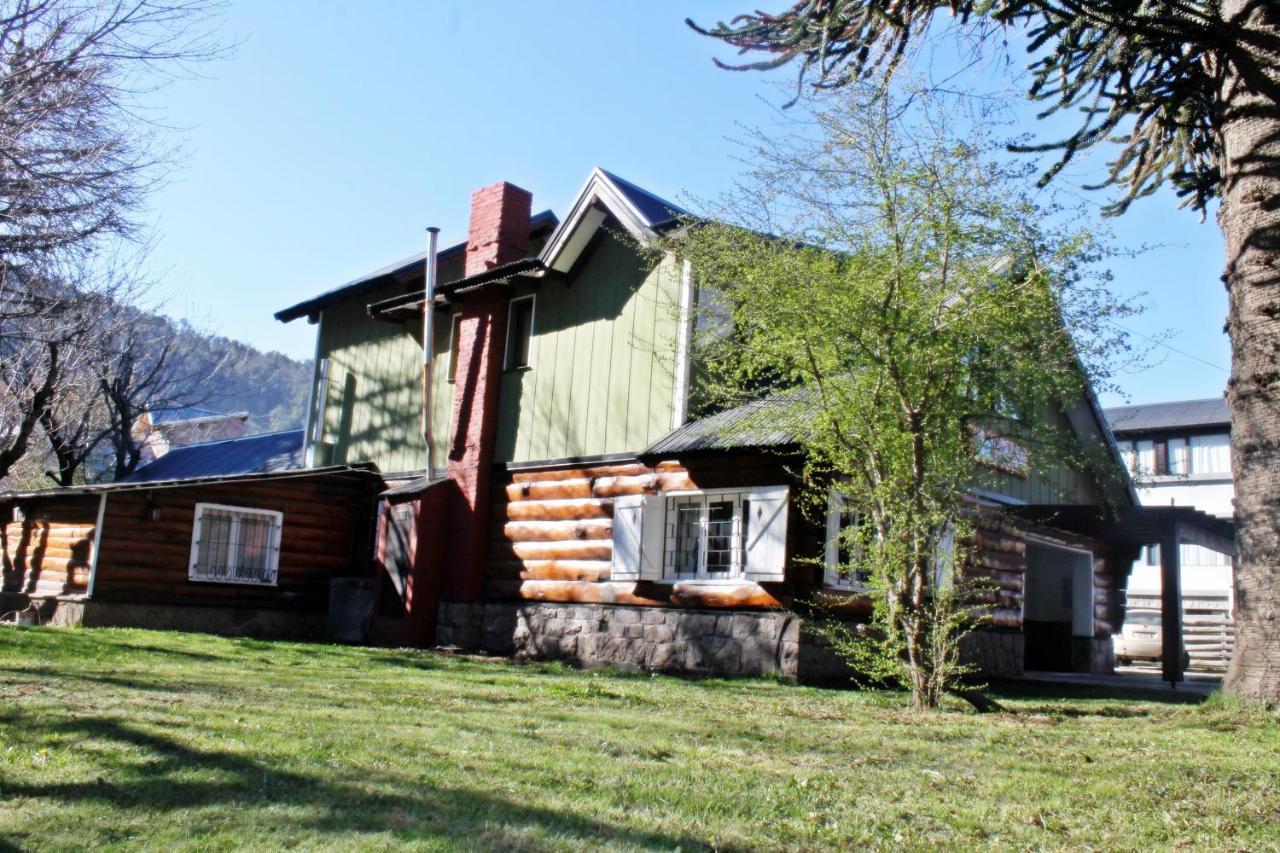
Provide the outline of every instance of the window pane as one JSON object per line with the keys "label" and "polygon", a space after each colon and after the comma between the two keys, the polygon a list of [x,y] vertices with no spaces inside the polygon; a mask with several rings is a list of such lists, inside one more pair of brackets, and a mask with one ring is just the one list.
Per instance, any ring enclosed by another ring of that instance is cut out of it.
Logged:
{"label": "window pane", "polygon": [[510,322],[511,326],[508,337],[508,369],[529,367],[529,355],[532,330],[534,301],[531,297],[511,302]]}
{"label": "window pane", "polygon": [[229,572],[230,540],[233,518],[232,514],[221,511],[205,509],[201,516],[201,529],[196,566],[196,574],[203,577],[226,578]]}
{"label": "window pane", "polygon": [[708,511],[708,524],[706,570],[710,574],[724,574],[732,571],[735,551],[734,520],[734,501],[717,501],[710,503]]}
{"label": "window pane", "polygon": [[1150,475],[1154,473],[1155,469],[1155,454],[1154,443],[1148,440],[1136,441],[1136,470],[1139,475]]}
{"label": "window pane", "polygon": [[1191,472],[1199,474],[1226,474],[1231,473],[1229,435],[1196,436],[1191,438]]}
{"label": "window pane", "polygon": [[268,575],[271,524],[265,517],[241,516],[235,575],[238,580],[269,581]]}
{"label": "window pane", "polygon": [[1180,438],[1168,439],[1168,465],[1169,473],[1183,475],[1188,473],[1188,447],[1186,439]]}
{"label": "window pane", "polygon": [[677,574],[697,575],[698,559],[702,525],[703,505],[698,504],[684,504],[677,507],[674,556],[673,568]]}

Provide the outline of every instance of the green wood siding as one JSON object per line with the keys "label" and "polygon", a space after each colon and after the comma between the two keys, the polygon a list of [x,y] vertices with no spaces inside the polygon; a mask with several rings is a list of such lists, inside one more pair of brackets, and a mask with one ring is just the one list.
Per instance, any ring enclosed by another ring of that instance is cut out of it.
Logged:
{"label": "green wood siding", "polygon": [[[374,462],[384,474],[424,469],[425,465],[424,442],[421,432],[421,326],[418,317],[401,323],[369,319],[366,308],[369,303],[405,292],[405,286],[393,285],[324,311],[319,324],[319,356],[330,360],[325,420],[320,440],[332,446],[327,458],[318,451],[316,464]],[[433,427],[436,435],[437,467],[441,467],[452,402],[452,385],[446,384],[451,314],[438,310],[434,350],[441,366],[436,372]]]}
{"label": "green wood siding", "polygon": [[[512,296],[536,294],[530,369],[502,374],[497,461],[525,461],[641,450],[670,430],[679,270],[670,259],[649,270],[632,246],[605,234],[572,278],[514,288]],[[373,462],[385,473],[420,470],[426,466],[421,433],[421,321],[392,322],[371,320],[365,306],[407,290],[398,283],[324,311],[319,326],[319,357],[331,360],[321,441],[333,446],[328,455],[317,454],[317,464]],[[444,465],[455,385],[450,380],[450,338],[457,305],[436,311],[433,416],[437,468]],[[441,281],[453,280],[462,271],[441,267]]]}
{"label": "green wood siding", "polygon": [[[1000,471],[984,470],[980,486],[996,494],[1029,504],[1065,505],[1084,504],[1092,505],[1100,502],[1099,490],[1094,478],[1088,473],[1064,467],[1053,467],[1043,472],[1033,472],[1024,477]],[[1104,439],[1098,431],[1085,400],[1080,400],[1067,417],[1061,418],[1060,426],[1065,430],[1071,429],[1079,439],[1088,445]]]}
{"label": "green wood siding", "polygon": [[518,288],[512,296],[536,293],[531,369],[504,373],[497,448],[498,461],[529,461],[641,450],[671,429],[675,342],[680,273],[674,261],[668,259],[649,269],[633,247],[606,233],[571,279]]}

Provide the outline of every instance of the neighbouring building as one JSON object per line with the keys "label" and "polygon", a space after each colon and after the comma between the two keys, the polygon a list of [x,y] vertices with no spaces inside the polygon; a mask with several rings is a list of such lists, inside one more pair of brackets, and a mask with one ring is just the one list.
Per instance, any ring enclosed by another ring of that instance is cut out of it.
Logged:
{"label": "neighbouring building", "polygon": [[[1219,518],[1230,519],[1234,512],[1229,410],[1222,397],[1110,408],[1105,411],[1143,506],[1189,506]],[[1181,581],[1187,646],[1195,662],[1221,668],[1228,663],[1232,645],[1230,618],[1233,608],[1233,570],[1231,557],[1199,545],[1183,544],[1180,549]],[[1144,548],[1130,575],[1127,598],[1129,608],[1157,608],[1162,589],[1159,547]]]}
{"label": "neighbouring building", "polygon": [[218,440],[234,439],[242,437],[251,413],[245,411],[222,413],[196,407],[158,409],[146,412],[139,416],[132,428],[132,436],[141,448],[141,463],[146,464],[164,456],[171,448]]}

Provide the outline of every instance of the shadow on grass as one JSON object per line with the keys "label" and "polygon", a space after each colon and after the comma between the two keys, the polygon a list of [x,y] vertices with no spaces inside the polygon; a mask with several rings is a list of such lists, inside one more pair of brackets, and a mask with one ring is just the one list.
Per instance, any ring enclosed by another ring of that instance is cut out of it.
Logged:
{"label": "shadow on grass", "polygon": [[[1022,707],[1028,712],[1034,713],[1038,711],[1065,716],[1147,717],[1153,715],[1152,705],[1200,705],[1208,698],[1205,694],[1189,691],[1157,690],[1119,686],[1032,682],[1012,680],[1000,680],[992,683],[986,692],[997,700],[1011,700],[1046,703],[1041,707]],[[1126,704],[1095,704],[1100,702],[1117,702]],[[1083,705],[1072,705],[1079,702],[1091,703]]]}
{"label": "shadow on grass", "polygon": [[[245,820],[245,831],[273,822],[282,831],[310,830],[315,832],[354,835],[383,832],[398,842],[442,840],[466,847],[503,848],[535,841],[525,834],[543,829],[557,841],[588,847],[613,842],[668,849],[706,849],[706,843],[696,838],[674,833],[636,831],[572,812],[518,803],[489,792],[456,787],[411,786],[393,777],[379,778],[362,772],[359,778],[343,779],[339,769],[332,779],[297,773],[228,752],[195,748],[104,716],[59,720],[10,711],[0,713],[0,726],[31,734],[33,740],[64,737],[110,741],[143,753],[142,761],[116,767],[90,781],[36,784],[0,777],[0,799],[31,798],[56,801],[69,807],[92,800],[123,812],[122,818],[215,807],[228,809],[219,819]],[[39,842],[40,828],[33,828],[29,838],[11,838],[7,843]],[[0,851],[19,848],[0,841]],[[206,779],[192,780],[192,774],[206,774]],[[226,827],[234,838],[236,827]]]}

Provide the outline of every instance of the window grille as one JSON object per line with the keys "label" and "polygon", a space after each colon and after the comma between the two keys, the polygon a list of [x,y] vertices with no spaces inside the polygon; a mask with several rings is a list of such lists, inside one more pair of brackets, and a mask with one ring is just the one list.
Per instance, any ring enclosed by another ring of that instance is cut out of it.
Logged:
{"label": "window grille", "polygon": [[667,498],[666,509],[664,575],[671,578],[708,580],[740,578],[744,576],[744,512],[750,501],[751,491],[729,493],[699,494]]}
{"label": "window grille", "polygon": [[195,512],[189,579],[197,581],[270,585],[276,585],[282,523],[282,512],[198,503]]}

